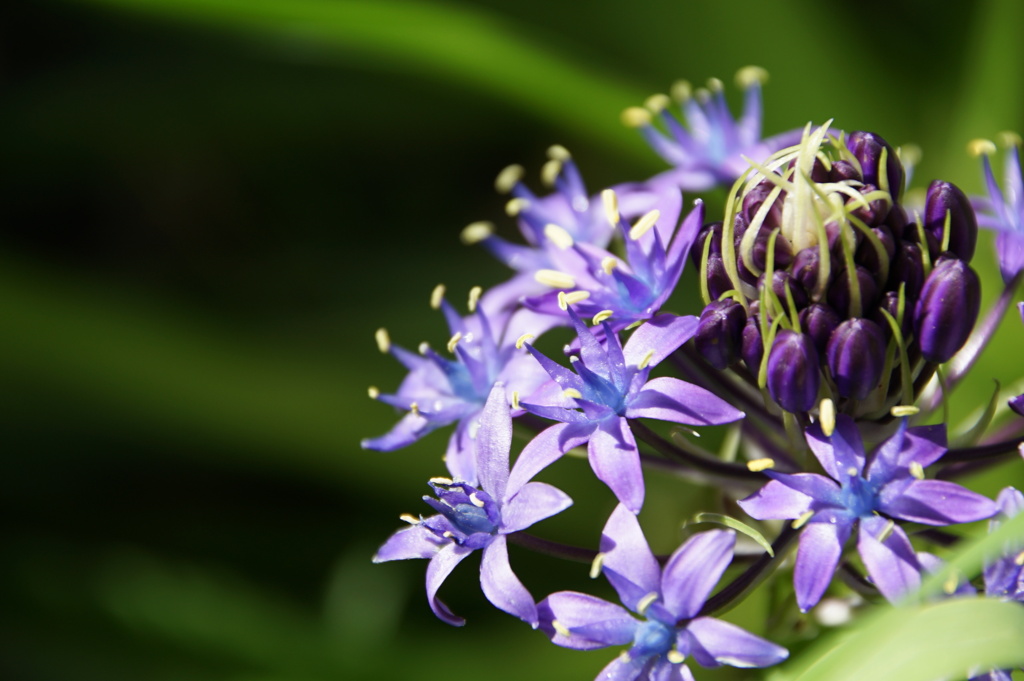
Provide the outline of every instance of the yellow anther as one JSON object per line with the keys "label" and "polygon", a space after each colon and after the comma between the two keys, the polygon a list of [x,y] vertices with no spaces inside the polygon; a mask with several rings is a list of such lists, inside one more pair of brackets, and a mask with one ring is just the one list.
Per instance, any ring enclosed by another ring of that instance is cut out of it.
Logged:
{"label": "yellow anther", "polygon": [[418,402],[410,402],[409,409],[412,413],[416,415],[420,415],[420,410]]}
{"label": "yellow anther", "polygon": [[378,348],[381,353],[386,354],[389,352],[391,345],[389,334],[385,328],[379,328],[375,333],[375,340]]}
{"label": "yellow anther", "polygon": [[925,477],[923,466],[917,461],[912,461],[908,467],[910,474],[915,478],[922,481]]}
{"label": "yellow anther", "polygon": [[905,144],[897,148],[897,155],[904,165],[915,166],[920,162],[923,156],[923,152],[919,146],[914,144]]}
{"label": "yellow anther", "polygon": [[724,89],[724,85],[720,79],[713,77],[708,79],[707,84],[708,90],[715,93],[720,92]]}
{"label": "yellow anther", "polygon": [[792,529],[799,529],[805,525],[813,516],[815,512],[809,510],[802,514],[792,522]]}
{"label": "yellow anther", "polygon": [[592,321],[592,325],[597,325],[613,316],[614,312],[611,310],[602,310],[593,316]]}
{"label": "yellow anther", "polygon": [[846,469],[846,474],[850,477],[854,477],[858,475],[858,471],[857,471],[856,467],[851,466]]}
{"label": "yellow anther", "polygon": [[373,399],[377,399],[380,394],[380,390],[375,386],[369,386],[367,391],[370,398]]}
{"label": "yellow anther", "polygon": [[460,234],[460,239],[463,244],[470,245],[480,242],[488,238],[493,234],[494,228],[492,223],[485,221],[480,221],[469,224],[465,227]]}
{"label": "yellow anther", "polygon": [[550,146],[547,150],[547,155],[551,160],[566,161],[571,158],[571,154],[564,146],[557,144]]}
{"label": "yellow anther", "polygon": [[449,340],[447,344],[447,348],[450,353],[454,353],[456,347],[458,343],[462,338],[462,332],[456,332]]}
{"label": "yellow anther", "polygon": [[1002,131],[996,136],[1000,144],[1005,148],[1011,148],[1020,147],[1022,144],[1022,138],[1018,133],[1011,131]]}
{"label": "yellow anther", "polygon": [[972,156],[991,155],[996,153],[997,149],[995,144],[989,140],[985,139],[976,139],[969,142],[967,146],[968,153],[972,155]]}
{"label": "yellow anther", "polygon": [[557,297],[558,305],[561,310],[566,311],[569,305],[577,303],[587,299],[590,297],[590,293],[586,291],[578,291],[568,292],[560,291]]}
{"label": "yellow anther", "polygon": [[594,558],[591,564],[589,575],[590,579],[596,579],[601,574],[605,557],[605,554],[599,552]]}
{"label": "yellow anther", "polygon": [[510,217],[515,217],[530,207],[530,203],[527,199],[521,198],[513,198],[508,201],[505,206],[505,212]]}
{"label": "yellow anther", "polygon": [[544,233],[547,239],[563,250],[570,248],[574,245],[574,240],[570,233],[563,228],[555,224],[547,224],[544,228]]}
{"label": "yellow anther", "polygon": [[687,80],[678,80],[671,86],[670,91],[671,97],[678,102],[686,102],[692,97],[693,93],[692,85]]}
{"label": "yellow anther", "polygon": [[895,417],[904,417],[916,415],[920,412],[920,408],[913,405],[896,405],[891,408],[890,413]]}
{"label": "yellow anther", "polygon": [[830,398],[824,398],[821,402],[819,408],[819,418],[820,424],[823,434],[827,437],[831,437],[835,429],[836,421],[835,404]]}
{"label": "yellow anther", "polygon": [[472,504],[477,507],[482,508],[485,506],[485,502],[475,493],[470,494],[469,498]]}
{"label": "yellow anther", "polygon": [[706,88],[698,88],[694,93],[695,98],[702,103],[706,103],[710,100],[711,96],[711,92]]}
{"label": "yellow anther", "polygon": [[517,164],[512,164],[503,169],[496,178],[495,183],[495,189],[502,194],[510,192],[522,178],[524,174],[524,170],[522,166]]}
{"label": "yellow anther", "polygon": [[670,663],[675,664],[682,664],[685,660],[685,655],[675,648],[667,652],[666,658]]}
{"label": "yellow anther", "polygon": [[555,159],[551,159],[542,166],[541,173],[541,180],[546,186],[553,187],[562,170],[563,165],[562,161]]}
{"label": "yellow anther", "polygon": [[515,345],[516,349],[522,349],[523,345],[528,341],[535,338],[535,334],[525,333],[520,336],[516,339]]}
{"label": "yellow anther", "polygon": [[424,341],[418,345],[417,349],[420,355],[425,355],[429,353],[430,347],[428,343]]}
{"label": "yellow anther", "polygon": [[638,240],[654,226],[660,217],[660,210],[654,209],[640,217],[629,231],[629,237],[633,240]]}
{"label": "yellow anther", "polygon": [[958,571],[954,569],[943,584],[943,590],[947,595],[951,595],[955,593],[959,583],[959,576]]}
{"label": "yellow anther", "polygon": [[878,536],[876,540],[883,544],[891,535],[895,527],[895,524],[893,520],[889,520]]}
{"label": "yellow anther", "polygon": [[653,349],[647,351],[638,364],[638,369],[642,370],[646,368],[650,363],[653,359],[655,353]]}
{"label": "yellow anther", "polygon": [[568,398],[573,399],[581,399],[582,395],[580,391],[576,389],[572,388],[568,388],[563,391],[563,395]]}
{"label": "yellow anther", "polygon": [[601,264],[602,269],[606,274],[610,275],[614,269],[618,266],[618,259],[612,256],[607,256],[602,259]]}
{"label": "yellow anther", "polygon": [[620,219],[618,198],[613,189],[606,189],[601,192],[601,196],[606,217],[612,226],[616,226]]}
{"label": "yellow anther", "polygon": [[576,282],[573,277],[565,273],[556,270],[546,269],[539,269],[534,276],[535,280],[540,283],[555,289],[570,289],[575,288]]}
{"label": "yellow anther", "polygon": [[448,486],[453,484],[453,480],[451,478],[440,476],[436,477],[433,477],[428,480],[428,482],[439,485]]}
{"label": "yellow anther", "polygon": [[657,591],[652,591],[641,598],[637,603],[636,609],[639,615],[644,615],[647,609],[658,599],[659,595]]}
{"label": "yellow anther", "polygon": [[634,107],[626,108],[621,114],[620,119],[623,125],[632,128],[638,128],[650,125],[651,121],[651,113],[647,110],[641,107]]}
{"label": "yellow anther", "polygon": [[657,93],[645,99],[644,107],[656,115],[671,105],[671,97],[661,93]]}
{"label": "yellow anther", "polygon": [[483,290],[481,286],[475,286],[470,289],[468,296],[467,307],[470,313],[475,312],[475,311]]}
{"label": "yellow anther", "polygon": [[455,535],[450,531],[445,531],[442,536],[445,538],[454,539]]}
{"label": "yellow anther", "polygon": [[555,618],[552,622],[552,628],[560,635],[567,638],[571,636],[571,631]]}
{"label": "yellow anther", "polygon": [[766,69],[759,66],[752,65],[741,68],[735,73],[735,82],[741,88],[745,89],[757,83],[763,85],[768,81],[769,75]]}
{"label": "yellow anther", "polygon": [[775,461],[771,458],[761,458],[748,461],[747,466],[748,470],[755,472],[759,472],[771,469],[775,466]]}
{"label": "yellow anther", "polygon": [[420,523],[420,518],[411,514],[407,513],[403,513],[398,517],[403,521],[412,525],[416,525]]}
{"label": "yellow anther", "polygon": [[519,391],[512,391],[512,400],[511,405],[512,409],[516,410],[520,410],[522,408],[519,400],[520,396]]}
{"label": "yellow anther", "polygon": [[438,284],[432,291],[430,299],[430,307],[436,310],[440,308],[446,291],[444,284]]}
{"label": "yellow anther", "polygon": [[1014,562],[1016,565],[1020,566],[1024,566],[1024,551],[1022,551],[1015,557]]}

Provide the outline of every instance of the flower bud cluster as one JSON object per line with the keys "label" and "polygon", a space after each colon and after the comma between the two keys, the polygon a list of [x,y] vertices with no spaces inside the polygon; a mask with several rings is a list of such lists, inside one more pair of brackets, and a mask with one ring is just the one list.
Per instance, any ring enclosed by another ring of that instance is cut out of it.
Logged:
{"label": "flower bud cluster", "polygon": [[969,200],[954,184],[935,180],[928,189],[924,215],[911,218],[900,202],[905,172],[897,152],[883,138],[870,132],[836,133],[826,125],[814,130],[806,128],[800,144],[777,152],[762,164],[756,164],[732,186],[724,222],[705,225],[690,256],[701,269],[706,305],[694,341],[697,349],[716,369],[743,365],[783,410],[796,413],[812,410],[821,397],[834,397],[842,410],[859,415],[887,412],[892,405],[912,398],[914,381],[930,377],[936,363],[948,361],[967,340],[980,308],[979,278],[967,265],[975,250],[977,223]]}

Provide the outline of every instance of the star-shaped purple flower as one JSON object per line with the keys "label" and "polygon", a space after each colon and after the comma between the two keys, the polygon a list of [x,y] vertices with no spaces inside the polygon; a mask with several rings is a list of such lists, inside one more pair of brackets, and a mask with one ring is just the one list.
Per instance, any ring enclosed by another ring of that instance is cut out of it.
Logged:
{"label": "star-shaped purple flower", "polygon": [[951,482],[924,479],[923,469],[938,460],[946,451],[944,425],[908,428],[904,419],[896,433],[877,448],[865,473],[866,459],[861,438],[853,419],[840,414],[830,437],[824,434],[819,423],[806,430],[806,440],[828,476],[810,473],[788,474],[765,471],[773,479],[760,490],[738,504],[755,519],[798,519],[803,524],[795,566],[794,581],[798,605],[803,612],[814,606],[824,594],[839,563],[844,546],[855,525],[859,524],[858,550],[873,583],[886,598],[893,601],[919,586],[922,568],[904,531],[893,521],[901,520],[937,526],[974,521],[992,516],[997,510],[993,501]]}
{"label": "star-shaped purple flower", "polygon": [[978,225],[997,230],[996,248],[1000,271],[1004,282],[1009,282],[1024,269],[1024,181],[1022,177],[1020,158],[1020,139],[1014,137],[1008,147],[1005,159],[1004,184],[1001,190],[994,176],[989,156],[996,148],[991,142],[983,141],[975,143],[975,147],[982,157],[983,169],[988,193],[987,197],[974,199]]}
{"label": "star-shaped purple flower", "polygon": [[454,355],[453,359],[446,358],[424,344],[419,355],[387,341],[381,345],[410,371],[395,394],[383,394],[371,389],[371,397],[407,412],[391,431],[382,436],[363,440],[361,444],[364,449],[391,451],[408,445],[436,429],[454,423],[458,423],[449,441],[445,459],[450,474],[471,485],[477,482],[474,434],[472,427],[496,382],[504,382],[508,405],[512,402],[513,391],[528,396],[547,381],[547,375],[528,354],[515,347],[516,338],[525,331],[540,335],[552,323],[524,309],[513,313],[487,311],[482,303],[468,317],[461,317],[447,301],[443,299],[439,302],[452,334],[449,349]]}
{"label": "star-shaped purple flower", "polygon": [[419,558],[430,559],[425,580],[430,609],[443,621],[456,626],[464,624],[436,595],[441,585],[457,564],[475,550],[482,550],[480,581],[484,595],[497,608],[514,615],[536,627],[539,620],[533,598],[511,570],[508,559],[506,535],[520,531],[567,508],[573,502],[565,493],[545,483],[527,482],[513,470],[510,480],[509,456],[512,434],[511,417],[501,384],[492,389],[479,421],[476,452],[480,484],[479,489],[464,482],[440,479],[430,481],[437,498],[425,496],[423,500],[438,511],[438,515],[417,519],[410,517],[411,526],[400,530],[390,537],[374,556],[374,562]]}
{"label": "star-shaped purple flower", "polygon": [[648,380],[651,369],[694,335],[697,323],[696,317],[657,316],[635,330],[624,347],[607,322],[602,323],[605,340],[603,344],[570,307],[568,311],[578,335],[580,354],[571,358],[572,371],[554,362],[531,346],[530,351],[552,378],[552,382],[536,393],[537,402],[521,404],[528,412],[560,422],[537,435],[523,451],[517,464],[533,475],[573,448],[588,443],[589,462],[597,477],[610,487],[620,501],[634,513],[638,513],[644,501],[644,481],[636,443],[627,419],[649,418],[689,425],[716,425],[731,422],[743,417],[743,413],[709,391],[676,378],[662,377]]}
{"label": "star-shaped purple flower", "polygon": [[612,514],[603,530],[599,560],[603,571],[626,608],[583,593],[565,591],[551,594],[538,605],[542,629],[557,646],[585,650],[628,644],[629,648],[604,668],[597,678],[602,681],[669,680],[681,681],[694,679],[685,662],[691,657],[703,666],[765,667],[779,663],[789,655],[785,649],[729,623],[698,614],[732,559],[735,537],[734,531],[715,530],[694,535],[673,553],[662,570],[654,556],[634,515],[620,504]]}

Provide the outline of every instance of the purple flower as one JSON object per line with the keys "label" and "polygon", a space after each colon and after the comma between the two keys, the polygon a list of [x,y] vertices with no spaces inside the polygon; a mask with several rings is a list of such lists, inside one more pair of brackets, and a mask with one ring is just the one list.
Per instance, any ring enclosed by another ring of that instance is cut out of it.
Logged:
{"label": "purple flower", "polygon": [[1007,135],[1008,148],[1005,159],[1004,182],[1002,190],[995,179],[989,157],[996,149],[991,142],[980,140],[972,144],[972,150],[981,155],[988,194],[988,198],[976,198],[977,221],[980,226],[997,230],[996,250],[1003,282],[1009,283],[1024,267],[1024,182],[1022,178],[1020,159],[1020,138],[1014,135]]}
{"label": "purple flower", "polygon": [[924,479],[923,469],[938,460],[946,451],[944,425],[907,428],[905,419],[895,434],[877,448],[865,473],[866,458],[859,433],[853,419],[840,414],[831,435],[826,437],[818,423],[805,433],[808,444],[828,476],[809,473],[789,474],[765,471],[773,480],[739,504],[748,514],[757,519],[798,519],[803,525],[795,566],[794,581],[799,609],[806,611],[818,602],[829,585],[855,524],[859,524],[858,550],[871,579],[883,595],[891,601],[919,586],[921,566],[905,533],[893,520],[901,520],[938,526],[979,520],[993,515],[997,509],[992,501],[951,482]]}
{"label": "purple flower", "polygon": [[440,479],[430,481],[437,498],[425,496],[423,500],[438,511],[438,515],[418,519],[403,516],[414,524],[393,534],[372,559],[377,562],[425,557],[430,560],[427,570],[426,587],[430,607],[439,618],[452,625],[461,626],[465,621],[456,616],[436,596],[438,589],[457,564],[476,549],[482,552],[480,580],[484,594],[497,608],[514,615],[536,627],[538,623],[537,611],[532,597],[510,569],[505,535],[520,531],[567,508],[573,502],[563,492],[545,483],[529,482],[509,471],[509,455],[512,433],[511,417],[501,384],[492,389],[480,419],[476,451],[480,484],[478,488],[464,482]]}
{"label": "purple flower", "polygon": [[801,140],[801,130],[794,130],[765,140],[761,140],[762,109],[761,86],[768,74],[759,67],[747,67],[737,72],[736,81],[745,91],[744,111],[738,120],[733,117],[726,104],[721,81],[713,79],[708,82],[709,88],[692,93],[688,83],[680,82],[673,89],[673,94],[680,103],[685,125],[667,108],[672,101],[662,94],[648,99],[647,107],[661,118],[668,136],[653,126],[650,111],[637,107],[627,109],[622,116],[627,125],[638,128],[654,151],[675,168],[655,178],[672,183],[685,191],[703,191],[719,186],[727,187],[749,168],[748,158],[761,163],[777,150],[793,145]]}
{"label": "purple flower", "polygon": [[559,316],[569,302],[576,305],[580,315],[609,321],[612,329],[618,331],[638,321],[649,319],[658,313],[675,289],[687,260],[687,255],[703,222],[704,212],[703,202],[696,200],[694,208],[677,228],[678,212],[664,217],[657,209],[643,216],[632,227],[623,219],[613,195],[608,195],[610,219],[621,232],[625,248],[625,260],[601,248],[580,244],[561,253],[557,269],[547,273],[547,282],[554,289],[545,294],[524,299],[524,305],[541,313]]}
{"label": "purple flower", "polygon": [[639,512],[644,500],[644,482],[636,444],[627,419],[650,418],[689,425],[715,425],[735,421],[744,415],[707,390],[675,378],[663,377],[648,380],[650,370],[690,338],[695,332],[697,321],[694,317],[658,316],[638,328],[623,348],[617,335],[606,322],[602,323],[605,339],[603,345],[570,307],[568,311],[578,335],[581,355],[571,358],[573,372],[556,363],[532,347],[527,347],[554,380],[537,393],[538,402],[522,405],[528,412],[560,422],[537,435],[524,450],[517,465],[535,474],[572,448],[588,443],[589,462],[597,477],[610,487],[620,501],[634,513]]}
{"label": "purple flower", "polygon": [[556,645],[582,650],[622,645],[630,646],[601,672],[597,678],[610,681],[659,680],[693,680],[685,659],[692,657],[702,666],[767,667],[787,658],[787,650],[729,623],[699,613],[730,562],[736,537],[733,531],[715,530],[694,535],[673,553],[663,569],[659,566],[633,514],[620,504],[611,515],[602,533],[600,565],[626,608],[583,593],[565,591],[552,594],[538,604],[542,628]]}
{"label": "purple flower", "polygon": [[378,342],[382,350],[390,353],[410,371],[395,394],[383,394],[371,388],[371,397],[408,412],[391,431],[380,437],[362,440],[363,449],[391,451],[408,445],[439,427],[458,423],[449,441],[445,459],[449,472],[464,483],[475,484],[477,477],[473,444],[476,420],[493,386],[499,381],[504,382],[508,403],[512,402],[512,392],[529,395],[547,380],[546,374],[527,353],[516,349],[515,340],[519,334],[529,331],[539,334],[551,323],[524,309],[515,313],[488,313],[481,304],[469,317],[461,317],[445,299],[437,301],[445,316],[452,335],[448,346],[455,359],[447,359],[423,343],[420,355],[390,343],[385,332],[378,332]]}

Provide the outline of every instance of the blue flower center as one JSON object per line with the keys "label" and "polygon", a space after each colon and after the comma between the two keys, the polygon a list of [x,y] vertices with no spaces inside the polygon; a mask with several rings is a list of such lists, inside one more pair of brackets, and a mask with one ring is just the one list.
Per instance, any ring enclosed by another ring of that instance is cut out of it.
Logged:
{"label": "blue flower center", "polygon": [[497,530],[497,526],[490,519],[484,508],[471,504],[462,503],[456,505],[445,515],[454,526],[467,535],[478,533],[494,534]]}
{"label": "blue flower center", "polygon": [[876,486],[869,481],[859,476],[851,476],[842,482],[842,489],[840,495],[841,502],[854,517],[872,517],[878,503]]}
{"label": "blue flower center", "polygon": [[676,633],[673,628],[654,620],[647,620],[639,625],[636,630],[632,649],[638,656],[645,655],[665,655],[672,647]]}

